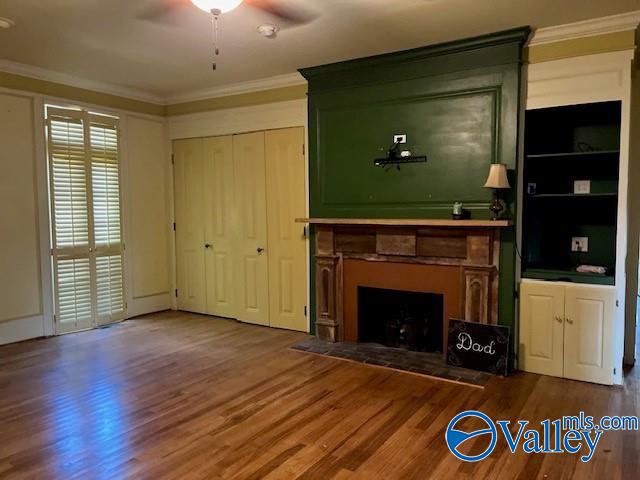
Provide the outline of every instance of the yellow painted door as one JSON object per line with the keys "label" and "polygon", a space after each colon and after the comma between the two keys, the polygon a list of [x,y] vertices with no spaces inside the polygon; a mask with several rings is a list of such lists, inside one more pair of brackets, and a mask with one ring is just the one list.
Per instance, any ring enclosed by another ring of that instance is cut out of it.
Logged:
{"label": "yellow painted door", "polygon": [[235,197],[235,204],[238,212],[237,223],[236,261],[234,270],[236,290],[237,319],[246,322],[269,326],[269,298],[267,246],[266,196],[265,177],[265,132],[253,133],[233,136],[233,146]]}
{"label": "yellow painted door", "polygon": [[563,347],[565,286],[546,282],[536,282],[522,281],[520,291],[519,363],[522,370],[530,372],[561,377],[563,373]]}
{"label": "yellow painted door", "polygon": [[269,131],[265,133],[266,182],[267,190],[267,218],[270,304],[269,314],[271,327],[282,328],[303,331],[308,331],[305,307],[307,298],[306,243],[302,224],[295,223],[295,219],[306,216],[305,162],[304,153],[304,129],[300,127]]}
{"label": "yellow painted door", "polygon": [[219,137],[203,139],[204,163],[204,181],[205,258],[206,280],[206,312],[211,315],[236,318],[236,311],[233,277],[233,256],[235,236],[234,231],[236,211],[234,203],[233,141],[231,136]]}
{"label": "yellow painted door", "polygon": [[612,335],[615,306],[615,287],[587,286],[566,286],[565,305],[564,357],[564,377],[573,379],[605,384],[612,384],[613,375],[612,350]]}
{"label": "yellow painted door", "polygon": [[203,139],[176,140],[173,147],[175,180],[175,211],[176,233],[177,271],[177,309],[200,313],[206,313],[205,249],[204,206],[204,166]]}

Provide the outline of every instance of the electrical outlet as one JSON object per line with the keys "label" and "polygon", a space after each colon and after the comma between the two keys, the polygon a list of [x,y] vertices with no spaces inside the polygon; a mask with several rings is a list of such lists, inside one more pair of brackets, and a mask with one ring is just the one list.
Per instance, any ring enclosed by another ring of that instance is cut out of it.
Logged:
{"label": "electrical outlet", "polygon": [[572,237],[572,242],[571,251],[576,252],[588,252],[588,237]]}
{"label": "electrical outlet", "polygon": [[394,135],[393,139],[393,143],[400,144],[406,144],[407,142],[407,135],[405,134],[400,134],[398,135]]}

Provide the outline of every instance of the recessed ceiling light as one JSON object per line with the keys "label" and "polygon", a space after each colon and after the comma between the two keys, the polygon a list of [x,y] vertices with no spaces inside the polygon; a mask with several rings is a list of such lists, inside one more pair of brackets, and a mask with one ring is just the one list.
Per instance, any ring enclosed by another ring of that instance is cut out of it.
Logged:
{"label": "recessed ceiling light", "polygon": [[272,24],[261,24],[257,29],[258,32],[262,35],[267,38],[274,38],[279,30],[279,26]]}
{"label": "recessed ceiling light", "polygon": [[8,18],[4,17],[0,17],[0,28],[7,29],[13,27],[15,24],[16,23],[12,20]]}

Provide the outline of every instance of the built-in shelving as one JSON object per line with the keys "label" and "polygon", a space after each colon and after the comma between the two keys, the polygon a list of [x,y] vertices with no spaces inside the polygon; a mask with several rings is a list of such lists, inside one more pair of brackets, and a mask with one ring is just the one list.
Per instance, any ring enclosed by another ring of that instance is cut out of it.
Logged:
{"label": "built-in shelving", "polygon": [[619,155],[620,151],[618,150],[595,150],[591,151],[584,151],[568,152],[552,153],[530,154],[526,155],[526,158],[533,159],[540,158],[538,159],[557,158],[576,158],[594,156]]}
{"label": "built-in shelving", "polygon": [[[524,189],[522,243],[522,277],[542,280],[613,285],[615,272],[621,110],[619,101],[532,110],[526,112],[525,153],[523,168]],[[606,273],[602,275],[576,272],[578,265],[592,265],[605,267]],[[573,246],[577,237],[587,237],[588,243],[587,251],[574,251]],[[587,193],[578,193],[577,186],[585,184],[580,182],[588,181]]]}
{"label": "built-in shelving", "polygon": [[618,195],[617,192],[604,192],[600,193],[550,193],[531,195],[527,198],[534,199],[557,198],[597,198],[617,198]]}

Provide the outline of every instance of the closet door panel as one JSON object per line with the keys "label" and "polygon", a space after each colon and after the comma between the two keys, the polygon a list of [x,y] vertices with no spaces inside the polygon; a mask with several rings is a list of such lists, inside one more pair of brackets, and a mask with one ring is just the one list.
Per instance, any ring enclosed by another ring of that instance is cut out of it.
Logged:
{"label": "closet door panel", "polygon": [[270,303],[270,326],[301,331],[308,331],[305,309],[307,296],[306,247],[303,225],[295,222],[296,218],[306,217],[305,160],[303,151],[304,139],[304,129],[301,127],[269,131],[265,133],[266,165],[268,243]]}
{"label": "closet door panel", "polygon": [[237,236],[234,272],[237,298],[237,318],[242,321],[263,325],[269,325],[269,298],[267,244],[267,223],[265,173],[265,132],[258,132],[233,136],[235,200],[237,211]]}
{"label": "closet door panel", "polygon": [[203,139],[189,139],[174,141],[175,199],[177,270],[177,309],[200,313],[206,313],[206,289],[204,245],[205,241],[204,222],[204,182]]}
{"label": "closet door panel", "polygon": [[226,317],[236,317],[236,306],[234,289],[233,254],[234,248],[236,215],[234,202],[233,142],[231,136],[204,139],[203,144],[204,157],[205,199],[204,211],[205,241],[206,295],[206,310],[208,314]]}

